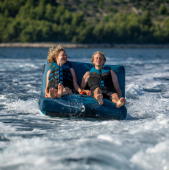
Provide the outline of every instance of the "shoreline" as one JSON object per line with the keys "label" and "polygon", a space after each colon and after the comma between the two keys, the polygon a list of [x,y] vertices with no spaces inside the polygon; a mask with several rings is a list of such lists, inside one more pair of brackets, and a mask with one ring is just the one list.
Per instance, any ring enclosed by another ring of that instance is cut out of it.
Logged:
{"label": "shoreline", "polygon": [[68,43],[52,43],[46,42],[48,43],[41,42],[43,43],[0,43],[0,47],[4,47],[21,48],[46,48],[55,47],[60,44],[62,46],[65,48],[163,48],[167,49],[169,48],[169,44],[107,44],[109,43],[101,44],[84,44]]}

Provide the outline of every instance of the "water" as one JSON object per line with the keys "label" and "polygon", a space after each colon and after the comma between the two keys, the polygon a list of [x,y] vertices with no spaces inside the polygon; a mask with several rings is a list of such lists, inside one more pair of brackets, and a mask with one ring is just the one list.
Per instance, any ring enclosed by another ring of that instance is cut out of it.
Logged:
{"label": "water", "polygon": [[42,69],[44,63],[47,55],[48,49],[44,48],[0,48],[0,170],[35,170],[39,169],[44,170],[48,169],[53,170],[77,170],[81,169],[108,170],[165,170],[169,169],[169,135],[168,131],[169,127],[169,49],[66,49],[70,61],[89,62],[93,52],[100,50],[106,54],[108,64],[115,64],[124,65],[126,69],[126,94],[128,114],[127,119],[123,121],[111,120],[52,118],[47,117],[41,114],[38,108],[38,100],[40,92]]}

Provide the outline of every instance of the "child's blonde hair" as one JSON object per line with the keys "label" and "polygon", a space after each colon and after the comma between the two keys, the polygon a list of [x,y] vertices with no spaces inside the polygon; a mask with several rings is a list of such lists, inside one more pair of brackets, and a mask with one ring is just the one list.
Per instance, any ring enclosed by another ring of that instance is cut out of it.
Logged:
{"label": "child's blonde hair", "polygon": [[100,52],[101,51],[97,51],[92,55],[91,62],[95,61],[94,60],[94,56],[97,54],[100,54],[103,58],[106,63],[106,59],[105,54]]}
{"label": "child's blonde hair", "polygon": [[50,66],[52,62],[56,62],[56,56],[58,56],[61,51],[65,51],[66,50],[62,47],[60,46],[62,45],[58,45],[54,50],[53,46],[52,48],[49,48],[48,55],[47,59],[49,63],[49,67]]}

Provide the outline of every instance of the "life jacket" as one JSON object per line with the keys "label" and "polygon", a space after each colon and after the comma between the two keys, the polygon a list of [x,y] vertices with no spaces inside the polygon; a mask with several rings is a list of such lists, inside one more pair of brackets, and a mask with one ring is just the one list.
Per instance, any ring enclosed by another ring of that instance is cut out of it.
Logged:
{"label": "life jacket", "polygon": [[112,78],[110,70],[111,70],[111,67],[105,66],[103,66],[103,69],[99,70],[95,69],[95,67],[93,67],[90,71],[90,75],[88,81],[88,86],[93,93],[94,91],[98,86],[102,91],[103,93],[112,92],[116,92],[115,87],[114,89],[114,85],[112,81]]}
{"label": "life jacket", "polygon": [[51,63],[51,72],[49,76],[49,89],[53,88],[57,89],[58,88],[58,84],[61,83],[64,87],[68,87],[73,90],[74,89],[73,86],[73,78],[71,72],[70,73],[71,64],[68,60],[66,63],[61,66],[63,67],[59,67],[56,62]]}

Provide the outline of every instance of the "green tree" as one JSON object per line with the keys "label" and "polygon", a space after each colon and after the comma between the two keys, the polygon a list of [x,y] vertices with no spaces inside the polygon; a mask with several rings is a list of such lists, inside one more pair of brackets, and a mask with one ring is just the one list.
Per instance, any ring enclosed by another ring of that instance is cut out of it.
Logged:
{"label": "green tree", "polygon": [[78,12],[80,13],[73,13],[72,16],[72,24],[71,22],[72,26],[78,26],[79,24],[79,23],[83,22],[84,15],[83,12]]}
{"label": "green tree", "polygon": [[55,23],[59,25],[62,21],[61,22],[62,19],[61,18],[64,14],[66,9],[65,8],[64,6],[58,6],[56,9],[56,13],[53,14],[53,19]]}
{"label": "green tree", "polygon": [[166,6],[163,4],[161,4],[160,7],[160,14],[163,15],[167,14],[168,12]]}
{"label": "green tree", "polygon": [[99,7],[102,8],[103,8],[103,0],[99,0]]}
{"label": "green tree", "polygon": [[164,24],[162,30],[162,34],[164,41],[164,43],[168,43],[169,41],[169,28],[168,30],[169,26],[169,20],[167,17],[164,21]]}
{"label": "green tree", "polygon": [[82,8],[87,8],[87,3],[85,1],[82,5]]}
{"label": "green tree", "polygon": [[103,15],[103,21],[104,21],[108,22],[110,18],[110,16],[109,15],[105,15],[104,17]]}
{"label": "green tree", "polygon": [[76,35],[75,33],[72,39],[72,42],[79,43],[90,43],[93,37],[92,32],[92,27],[88,26],[90,25],[85,25],[85,28],[84,25],[79,26],[76,30]]}
{"label": "green tree", "polygon": [[79,5],[80,1],[81,0],[73,0],[73,2],[77,5]]}
{"label": "green tree", "polygon": [[36,20],[44,20],[45,18],[45,11],[46,9],[44,5],[42,4],[40,5],[35,8],[34,7],[34,11],[36,15]]}
{"label": "green tree", "polygon": [[32,0],[27,0],[26,4],[29,6],[35,7],[36,6],[37,6],[38,1]]}
{"label": "green tree", "polygon": [[47,4],[45,10],[45,19],[49,21],[53,21],[53,14],[54,14],[56,10],[55,7],[51,6],[51,4]]}
{"label": "green tree", "polygon": [[[97,0],[86,0],[84,4],[83,4],[86,9],[88,4],[92,4],[96,5],[91,9],[97,10],[95,9],[98,5],[104,12],[108,12],[107,16],[94,18],[93,16],[89,16],[87,10],[80,12],[76,11],[69,5],[64,1],[59,4],[54,0],[16,0],[18,1],[10,0],[0,0],[0,42],[13,42],[18,41],[22,42],[49,41],[57,41],[83,43],[99,42],[100,43],[169,43],[169,20],[165,19],[162,26],[158,24],[153,23],[152,20],[151,13],[154,15],[158,15],[160,14],[165,15],[169,12],[165,5],[169,0],[163,0],[155,1],[155,3],[161,4],[160,9],[156,9],[155,13],[151,10],[152,11],[147,11],[142,15],[134,14],[118,13],[117,9],[113,7],[107,5],[108,1],[107,0],[103,7],[103,0],[95,1]],[[137,0],[136,1],[130,0],[130,5],[134,3],[144,4],[147,10],[150,6],[146,7],[151,1],[151,6],[153,3],[153,0],[144,0],[141,2]],[[111,0],[112,5],[119,5],[116,0]],[[77,2],[82,2],[77,0],[73,0]],[[120,1],[122,4],[123,0]],[[157,17],[155,19],[157,22]],[[161,22],[161,17],[159,21]]]}
{"label": "green tree", "polygon": [[1,4],[1,9],[2,13],[6,13],[7,10],[9,14],[8,13],[9,16],[14,18],[18,12],[21,6],[23,6],[25,4],[24,0],[12,1],[14,0],[6,0],[2,3],[4,4]]}
{"label": "green tree", "polygon": [[141,23],[144,27],[145,26],[151,27],[152,25],[151,13],[148,11],[146,11],[141,18]]}
{"label": "green tree", "polygon": [[101,22],[96,26],[94,27],[93,32],[95,39],[97,42],[102,42],[103,41],[104,33],[104,26],[105,26],[103,22]]}

